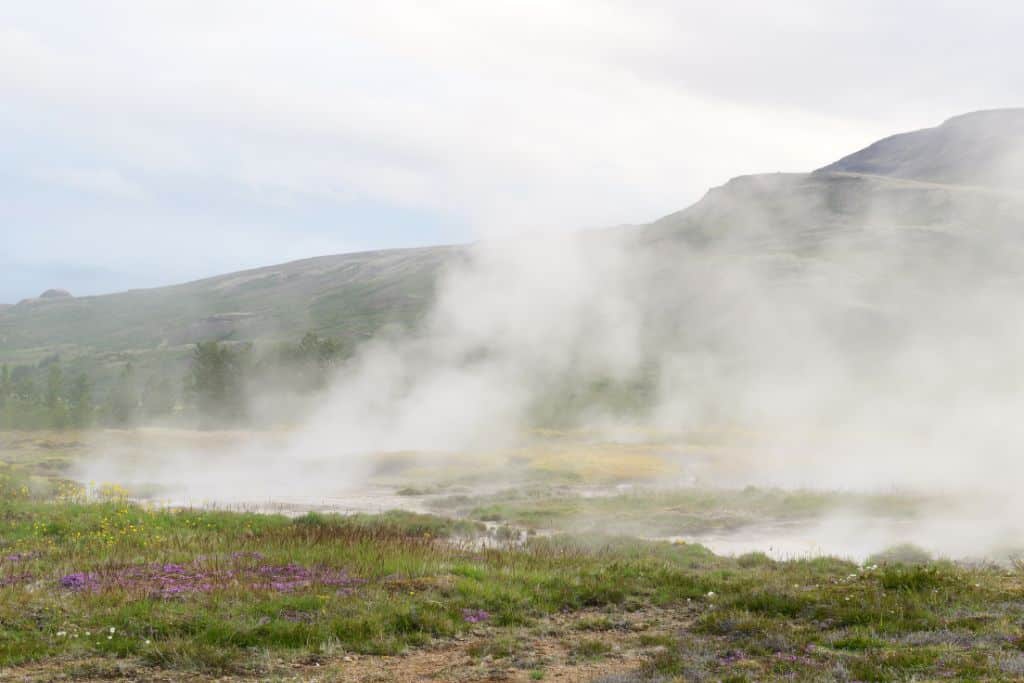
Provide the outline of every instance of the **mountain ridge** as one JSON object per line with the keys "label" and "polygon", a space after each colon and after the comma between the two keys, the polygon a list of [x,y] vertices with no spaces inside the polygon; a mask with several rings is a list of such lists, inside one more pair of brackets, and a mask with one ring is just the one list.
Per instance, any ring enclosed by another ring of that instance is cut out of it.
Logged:
{"label": "mountain ridge", "polygon": [[[740,175],[709,191],[693,205],[647,224],[598,231],[603,235],[625,235],[641,249],[662,243],[700,249],[715,244],[763,257],[814,254],[837,240],[867,240],[885,244],[894,228],[932,236],[965,234],[982,223],[996,235],[1022,228],[1017,194],[1024,181],[1024,135],[1024,108],[975,112],[951,118],[936,127],[889,136],[813,172]],[[135,354],[185,346],[206,339],[252,341],[294,338],[308,330],[358,343],[391,324],[413,326],[428,310],[441,271],[469,255],[468,245],[442,245],[319,256],[213,276],[174,285],[84,297],[59,297],[0,307],[0,363],[34,363],[55,353],[73,357]]]}
{"label": "mountain ridge", "polygon": [[817,170],[816,172],[852,172],[896,178],[936,182],[945,184],[999,187],[1019,190],[1024,184],[1024,107],[976,111],[952,117],[937,126],[889,136]]}

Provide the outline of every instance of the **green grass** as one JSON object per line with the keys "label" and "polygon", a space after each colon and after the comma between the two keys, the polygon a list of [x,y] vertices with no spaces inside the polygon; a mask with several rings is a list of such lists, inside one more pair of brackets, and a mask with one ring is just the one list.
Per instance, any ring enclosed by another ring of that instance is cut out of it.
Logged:
{"label": "green grass", "polygon": [[[1019,622],[1024,619],[1020,575],[1002,569],[965,567],[943,562],[883,564],[873,570],[830,558],[781,562],[760,555],[720,558],[698,545],[646,542],[632,538],[593,534],[531,538],[524,546],[493,549],[448,540],[483,533],[476,523],[404,512],[343,517],[311,514],[299,518],[210,510],[170,510],[133,505],[107,490],[108,499],[84,498],[78,489],[7,465],[0,473],[0,580],[9,584],[0,589],[0,667],[59,661],[82,676],[100,677],[117,662],[206,675],[263,676],[281,661],[326,661],[343,653],[392,655],[485,630],[488,635],[468,649],[476,659],[516,661],[525,650],[523,629],[569,621],[552,631],[573,663],[605,661],[614,648],[638,646],[648,654],[636,676],[760,680],[782,677],[817,680],[846,676],[860,680],[902,680],[911,677],[996,677],[1013,668],[1020,657]],[[61,578],[79,572],[113,578],[154,564],[179,565],[218,577],[256,575],[262,567],[300,566],[326,572],[344,571],[360,581],[342,590],[316,581],[278,589],[269,584],[219,578],[208,590],[169,595],[133,583],[107,583],[94,592],[63,589]],[[655,616],[642,616],[647,632],[631,635],[625,614],[684,614],[669,631]]]}

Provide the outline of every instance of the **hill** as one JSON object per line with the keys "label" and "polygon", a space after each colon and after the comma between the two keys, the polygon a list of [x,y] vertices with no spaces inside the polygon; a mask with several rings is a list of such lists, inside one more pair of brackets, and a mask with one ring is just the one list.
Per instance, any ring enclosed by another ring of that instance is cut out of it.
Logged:
{"label": "hill", "polygon": [[[907,263],[938,263],[966,278],[1002,271],[999,262],[1017,262],[1024,219],[1024,109],[1008,109],[957,116],[937,127],[888,137],[812,173],[741,176],[713,189],[695,205],[647,225],[613,228],[595,234],[594,239],[620,239],[632,246],[645,286],[656,287],[667,278],[679,289],[680,304],[665,332],[687,315],[685,284],[675,280],[679,250],[714,249],[718,259],[756,262],[760,269],[783,274],[791,285],[812,285],[823,277],[813,263],[835,264],[828,278],[859,278],[858,270],[882,263],[907,272]],[[467,247],[444,246],[327,256],[219,276],[181,285],[90,297],[48,296],[0,309],[0,363],[35,365],[52,357],[100,368],[130,359],[183,358],[192,343],[209,339],[256,341],[296,339],[308,330],[354,342],[369,338],[387,324],[411,325],[428,310],[440,271],[456,260],[467,258]],[[852,300],[849,289],[827,295],[825,303],[871,311],[884,304],[881,300]],[[967,252],[978,258],[950,257]]]}
{"label": "hill", "polygon": [[891,136],[824,167],[822,172],[851,172],[947,184],[991,187],[1019,191],[1024,187],[1024,109],[1004,109],[970,113],[952,118],[937,127]]}
{"label": "hill", "polygon": [[387,323],[409,323],[422,313],[428,303],[439,267],[462,252],[460,247],[437,247],[403,249],[318,257],[279,265],[233,273],[174,286],[87,297],[39,297],[0,310],[0,362],[29,362],[53,353],[74,355],[166,349],[211,339],[230,340],[290,339],[307,330],[357,340],[370,336]]}

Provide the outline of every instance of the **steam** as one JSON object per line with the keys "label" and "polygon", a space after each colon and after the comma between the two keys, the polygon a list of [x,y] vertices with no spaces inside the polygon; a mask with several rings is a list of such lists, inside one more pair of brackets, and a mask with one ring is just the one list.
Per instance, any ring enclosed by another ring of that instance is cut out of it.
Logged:
{"label": "steam", "polygon": [[419,332],[411,337],[372,342],[355,364],[339,377],[325,409],[313,422],[313,430],[326,423],[336,433],[353,435],[344,442],[356,450],[459,450],[508,445],[528,426],[529,407],[566,376],[623,378],[636,371],[642,359],[640,339],[642,311],[630,300],[628,260],[616,243],[572,236],[540,240],[479,245],[446,275],[436,306]]}
{"label": "steam", "polygon": [[[611,440],[641,431],[684,442],[695,433],[711,433],[735,455],[727,474],[707,483],[724,486],[775,485],[795,487],[923,491],[971,501],[971,524],[985,526],[985,546],[1008,540],[1019,530],[1007,520],[1022,512],[1015,500],[1024,472],[1024,318],[1018,315],[1024,266],[1024,203],[1013,193],[839,174],[741,178],[713,191],[693,208],[649,226],[475,244],[446,269],[430,312],[413,331],[385,333],[366,343],[336,377],[321,406],[302,428],[271,449],[252,444],[216,463],[175,453],[176,473],[203,467],[192,492],[238,490],[251,497],[324,496],[364,485],[378,453],[412,450],[427,464],[442,462],[438,454],[488,451],[522,444],[553,395],[599,383],[621,396],[643,393],[643,401],[583,400],[563,424]],[[934,538],[950,527],[937,518],[913,532]],[[960,541],[946,548],[964,552],[981,549]]]}

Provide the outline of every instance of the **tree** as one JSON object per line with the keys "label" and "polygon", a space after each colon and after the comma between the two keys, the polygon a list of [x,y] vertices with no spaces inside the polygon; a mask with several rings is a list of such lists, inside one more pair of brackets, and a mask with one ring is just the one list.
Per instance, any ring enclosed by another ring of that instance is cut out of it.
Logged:
{"label": "tree", "polygon": [[143,389],[142,398],[142,409],[146,416],[151,418],[167,416],[173,412],[176,402],[176,397],[170,381],[165,377],[155,375],[150,377]]}
{"label": "tree", "polygon": [[41,429],[53,426],[53,420],[44,400],[39,395],[33,380],[36,367],[21,365],[8,369],[0,369],[0,392],[3,408],[0,412],[0,428],[25,429]]}
{"label": "tree", "polygon": [[36,389],[32,377],[33,370],[30,366],[21,365],[15,367],[10,374],[10,379],[12,383],[12,395],[16,398],[24,402],[31,402],[36,400]]}
{"label": "tree", "polygon": [[235,350],[227,345],[214,341],[198,343],[194,349],[190,371],[187,381],[187,390],[195,397],[202,425],[207,425],[213,423],[238,420],[243,417],[246,411],[243,376],[247,350]]}
{"label": "tree", "polygon": [[335,366],[343,355],[343,347],[338,341],[328,338],[322,338],[312,332],[307,332],[300,341],[289,358],[298,378],[298,383],[301,388],[307,390],[322,389],[326,384],[331,368]]}
{"label": "tree", "polygon": [[49,365],[45,397],[45,404],[52,428],[61,429],[66,426],[67,418],[62,398],[63,382],[63,374],[59,364],[54,363]]}
{"label": "tree", "polygon": [[131,424],[136,418],[139,401],[135,381],[134,368],[131,363],[127,363],[122,370],[116,383],[109,393],[105,412],[110,423],[120,426]]}
{"label": "tree", "polygon": [[13,384],[11,380],[9,365],[4,364],[0,370],[0,410],[6,408],[8,400],[12,395],[13,391]]}
{"label": "tree", "polygon": [[68,394],[68,415],[70,424],[75,427],[82,428],[88,427],[92,421],[94,409],[92,394],[92,385],[84,373],[79,373],[70,387]]}

